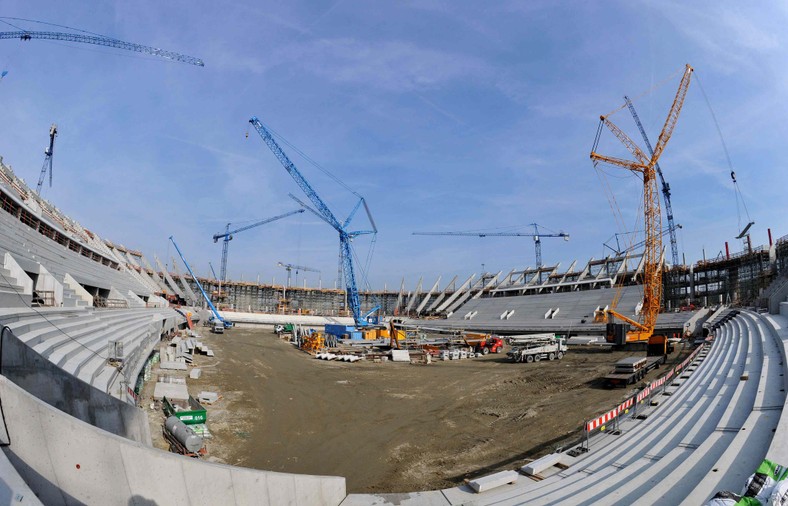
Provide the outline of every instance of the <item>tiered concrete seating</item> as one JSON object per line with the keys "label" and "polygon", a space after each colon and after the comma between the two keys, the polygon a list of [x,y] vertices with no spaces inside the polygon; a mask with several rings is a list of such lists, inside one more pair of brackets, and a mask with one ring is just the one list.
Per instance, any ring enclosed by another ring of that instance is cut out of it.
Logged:
{"label": "tiered concrete seating", "polygon": [[129,291],[139,295],[148,295],[152,291],[130,276],[82,256],[29,228],[14,217],[4,212],[0,212],[0,253],[10,252],[22,267],[29,268],[38,263],[43,264],[52,275],[62,284],[65,274],[69,273],[82,284],[108,290],[114,287],[122,293]]}
{"label": "tiered concrete seating", "polygon": [[[484,329],[496,331],[556,331],[570,329],[576,333],[591,332],[601,332],[604,328],[604,324],[594,324],[594,310],[610,305],[616,293],[616,289],[595,289],[591,290],[549,294],[542,294],[508,297],[494,297],[471,300],[459,308],[445,320],[430,320],[428,325],[438,327]],[[637,320],[636,308],[642,299],[642,287],[637,286],[624,287],[617,307],[618,311]],[[674,328],[682,328],[695,312],[659,314],[657,329]],[[547,313],[554,313],[554,318],[544,318]],[[506,313],[511,316],[502,318]]]}
{"label": "tiered concrete seating", "polygon": [[162,320],[176,318],[177,313],[170,309],[153,309],[101,310],[90,308],[7,308],[0,310],[0,324],[7,325],[18,338],[48,360],[69,373],[105,392],[109,392],[119,375],[119,369],[108,364],[108,346],[110,341],[122,341],[124,348],[124,356],[131,356],[151,339],[157,339]]}

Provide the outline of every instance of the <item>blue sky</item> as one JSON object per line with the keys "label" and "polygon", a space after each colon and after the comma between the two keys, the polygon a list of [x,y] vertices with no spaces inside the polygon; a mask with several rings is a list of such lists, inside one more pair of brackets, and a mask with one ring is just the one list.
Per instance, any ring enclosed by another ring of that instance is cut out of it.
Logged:
{"label": "blue sky", "polygon": [[[0,156],[35,187],[51,122],[59,125],[54,158],[54,186],[43,195],[101,237],[162,257],[175,254],[167,239],[172,234],[199,274],[207,274],[209,260],[218,268],[221,246],[210,239],[229,222],[239,224],[280,214],[297,207],[286,195],[300,191],[247,122],[254,114],[367,199],[379,230],[368,278],[373,288],[398,288],[403,275],[410,289],[424,275],[426,285],[486,269],[493,272],[534,265],[533,243],[529,238],[459,238],[411,236],[412,231],[525,230],[533,222],[571,234],[571,241],[543,239],[544,263],[581,264],[607,254],[602,244],[619,230],[601,183],[588,158],[600,114],[612,111],[631,95],[652,140],[656,140],[678,83],[678,77],[643,94],[688,63],[694,66],[717,117],[754,227],[753,243],[766,244],[768,227],[776,238],[788,233],[787,175],[782,148],[787,133],[784,104],[788,98],[786,6],[768,3],[752,10],[736,2],[358,2],[153,2],[5,0],[1,15],[42,20],[201,57],[204,69],[99,47],[42,41],[0,40],[0,67],[10,72],[0,83]],[[724,151],[702,94],[694,81],[675,132],[660,163],[672,188],[681,249],[690,261],[717,254],[728,240],[736,251],[737,208]],[[277,260],[319,268],[324,286],[336,280],[338,241],[333,229],[307,213],[239,234],[230,246],[229,275],[234,279],[282,282],[285,275]],[[352,195],[286,147],[297,166],[338,216],[344,218],[354,203]],[[611,168],[605,170],[628,228],[635,228],[641,184],[633,177]],[[611,117],[635,139],[640,139],[625,109]],[[622,155],[608,134],[599,151]],[[356,240],[357,256],[366,259],[369,239]]]}

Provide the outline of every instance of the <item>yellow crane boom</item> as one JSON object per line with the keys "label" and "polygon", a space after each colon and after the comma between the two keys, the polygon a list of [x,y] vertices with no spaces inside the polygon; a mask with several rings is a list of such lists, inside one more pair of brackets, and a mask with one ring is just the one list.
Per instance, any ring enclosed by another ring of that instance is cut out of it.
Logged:
{"label": "yellow crane boom", "polygon": [[643,289],[644,296],[640,323],[615,311],[618,297],[614,301],[612,309],[607,310],[608,322],[617,319],[630,324],[633,328],[627,335],[626,342],[647,341],[651,338],[660,308],[662,290],[661,267],[662,236],[661,231],[661,214],[658,185],[655,167],[673,133],[685,100],[693,70],[690,65],[686,65],[675,97],[651,157],[646,156],[643,150],[607,117],[601,117],[601,121],[622,143],[634,155],[636,161],[603,155],[595,152],[599,138],[599,132],[590,156],[595,165],[601,162],[624,168],[643,175],[645,232]]}

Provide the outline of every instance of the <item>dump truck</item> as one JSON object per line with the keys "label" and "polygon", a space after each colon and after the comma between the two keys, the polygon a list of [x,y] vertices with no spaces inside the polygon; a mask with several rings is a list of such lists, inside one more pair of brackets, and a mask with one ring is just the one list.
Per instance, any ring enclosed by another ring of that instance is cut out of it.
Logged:
{"label": "dump truck", "polygon": [[544,359],[549,360],[562,359],[568,350],[565,338],[552,336],[550,337],[538,337],[531,340],[518,342],[518,345],[508,352],[507,355],[513,362],[538,362]]}
{"label": "dump truck", "polygon": [[651,356],[641,357],[635,356],[622,359],[616,363],[612,372],[603,378],[607,386],[612,388],[618,386],[625,387],[638,381],[644,377],[648,372],[659,367],[667,358],[663,355],[659,356]]}

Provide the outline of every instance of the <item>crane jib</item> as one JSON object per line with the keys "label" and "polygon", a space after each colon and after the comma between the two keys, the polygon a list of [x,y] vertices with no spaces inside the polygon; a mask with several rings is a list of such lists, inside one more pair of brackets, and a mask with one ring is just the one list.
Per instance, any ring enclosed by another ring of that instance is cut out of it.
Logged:
{"label": "crane jib", "polygon": [[123,41],[105,36],[89,35],[61,32],[37,31],[24,31],[6,32],[0,32],[0,39],[19,39],[24,41],[28,41],[33,39],[54,40],[89,44],[115,48],[147,54],[161,57],[175,61],[202,67],[204,63],[201,59],[178,53],[148,46]]}

